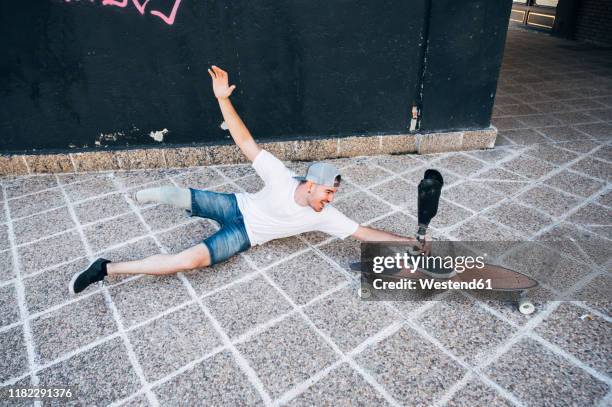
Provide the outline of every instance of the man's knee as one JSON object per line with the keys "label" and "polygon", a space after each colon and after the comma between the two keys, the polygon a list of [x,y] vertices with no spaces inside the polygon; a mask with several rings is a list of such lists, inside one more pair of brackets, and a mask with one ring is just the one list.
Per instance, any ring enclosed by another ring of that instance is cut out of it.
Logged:
{"label": "man's knee", "polygon": [[191,270],[205,267],[209,266],[211,262],[209,253],[207,247],[203,245],[200,245],[184,251],[176,255],[178,259],[181,269],[186,270]]}

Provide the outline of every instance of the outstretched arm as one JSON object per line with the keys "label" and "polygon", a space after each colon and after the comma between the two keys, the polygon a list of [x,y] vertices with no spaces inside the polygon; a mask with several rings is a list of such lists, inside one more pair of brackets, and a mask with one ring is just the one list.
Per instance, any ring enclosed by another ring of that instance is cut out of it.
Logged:
{"label": "outstretched arm", "polygon": [[427,236],[424,244],[418,241],[415,237],[409,236],[403,236],[377,229],[363,226],[359,226],[356,232],[351,236],[354,238],[361,241],[368,242],[412,242],[421,249],[425,254],[429,254],[431,251],[431,242]]}
{"label": "outstretched arm", "polygon": [[228,74],[221,69],[213,65],[212,69],[208,69],[210,77],[211,75],[214,94],[218,101],[223,117],[232,137],[236,144],[250,161],[254,160],[261,149],[257,144],[234,108],[229,98],[236,87],[235,85],[229,86]]}

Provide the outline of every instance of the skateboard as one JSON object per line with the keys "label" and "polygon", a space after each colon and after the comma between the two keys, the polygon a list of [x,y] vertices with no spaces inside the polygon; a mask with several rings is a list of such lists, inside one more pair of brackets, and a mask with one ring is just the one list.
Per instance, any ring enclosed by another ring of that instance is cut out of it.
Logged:
{"label": "skateboard", "polygon": [[[483,268],[467,268],[462,272],[450,278],[434,278],[429,276],[418,270],[413,271],[409,269],[405,269],[393,274],[385,274],[363,273],[362,283],[360,294],[361,298],[368,298],[375,289],[370,282],[377,277],[387,281],[392,280],[425,280],[456,282],[463,282],[465,283],[482,281],[483,290],[506,292],[511,294],[519,312],[525,315],[532,314],[535,310],[535,306],[527,297],[527,291],[538,286],[538,282],[532,278],[520,272],[496,265],[485,264]],[[350,268],[355,271],[361,271],[361,262],[350,263]]]}

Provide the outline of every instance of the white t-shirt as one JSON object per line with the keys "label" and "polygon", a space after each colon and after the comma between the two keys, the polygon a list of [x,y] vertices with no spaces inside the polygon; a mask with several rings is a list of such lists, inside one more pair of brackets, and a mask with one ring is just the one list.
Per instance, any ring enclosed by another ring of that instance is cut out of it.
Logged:
{"label": "white t-shirt", "polygon": [[328,203],[321,212],[317,212],[309,206],[301,206],[295,202],[294,194],[299,182],[293,178],[294,174],[279,159],[263,149],[256,157],[252,165],[265,184],[264,188],[256,193],[237,193],[236,197],[239,208],[242,213],[251,245],[260,245],[270,240],[291,236],[312,231],[320,231],[343,239],[355,233],[359,224],[346,216]]}

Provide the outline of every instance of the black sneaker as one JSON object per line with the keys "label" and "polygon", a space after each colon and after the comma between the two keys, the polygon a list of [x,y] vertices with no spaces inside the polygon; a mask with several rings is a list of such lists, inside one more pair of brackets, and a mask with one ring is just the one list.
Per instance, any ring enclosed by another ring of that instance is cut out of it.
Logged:
{"label": "black sneaker", "polygon": [[92,263],[84,270],[76,273],[72,278],[69,284],[69,289],[72,294],[76,294],[81,292],[91,284],[103,280],[106,275],[105,268],[104,266],[111,261],[105,259],[99,258]]}

